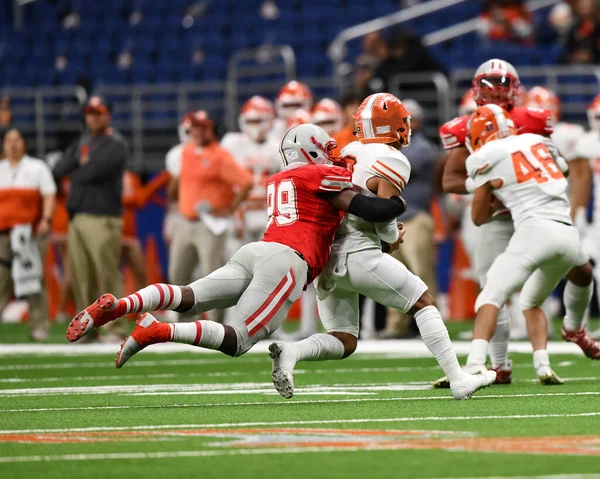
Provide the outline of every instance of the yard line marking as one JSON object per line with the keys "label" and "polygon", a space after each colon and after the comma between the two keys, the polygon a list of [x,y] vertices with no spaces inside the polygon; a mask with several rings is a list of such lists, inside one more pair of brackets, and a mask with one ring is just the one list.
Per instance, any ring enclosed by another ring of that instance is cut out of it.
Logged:
{"label": "yard line marking", "polygon": [[[188,373],[186,370],[179,373],[126,375],[121,375],[117,373],[109,376],[77,376],[71,377],[67,376],[35,378],[0,378],[0,383],[50,382],[67,381],[82,381],[105,380],[132,379],[159,378],[167,378],[183,376],[188,377],[219,377],[236,376],[254,374],[260,374],[260,372],[238,371]],[[302,369],[298,369],[294,371],[294,375],[313,374],[330,374],[334,373],[338,374],[375,373],[404,372],[411,372],[435,370],[439,370],[439,366],[430,366],[428,367],[393,367],[371,368],[337,368],[308,370]]]}
{"label": "yard line marking", "polygon": [[600,412],[553,414],[536,414],[502,415],[466,416],[445,416],[411,417],[375,418],[335,419],[317,420],[245,422],[231,423],[205,424],[148,425],[132,426],[127,427],[119,426],[110,427],[110,426],[75,428],[38,429],[0,430],[1,434],[44,433],[70,432],[113,431],[154,430],[169,429],[206,428],[258,427],[273,426],[288,426],[322,424],[356,424],[379,423],[412,422],[443,421],[501,420],[508,419],[537,419],[583,417],[593,417],[600,416]]}
{"label": "yard line marking", "polygon": [[[109,368],[114,370],[114,361],[106,361],[104,362],[81,362],[59,363],[20,364],[12,365],[0,365],[0,371],[27,370],[50,369],[68,369]],[[224,358],[220,359],[184,359],[153,361],[138,361],[131,365],[134,367],[178,366],[217,364],[231,364],[233,360]],[[258,363],[267,362],[267,357],[263,358],[244,358],[244,362]]]}
{"label": "yard line marking", "polygon": [[[282,406],[302,404],[316,404],[368,402],[386,402],[409,401],[438,400],[450,400],[451,396],[424,396],[392,398],[358,398],[354,399],[310,400],[265,401],[243,402],[182,404],[150,405],[125,405],[103,406],[64,407],[46,408],[31,408],[9,409],[0,409],[0,413],[31,412],[72,411],[98,410],[139,409],[187,408],[254,406]],[[526,394],[511,394],[475,396],[470,400],[485,399],[510,398],[535,397],[560,396],[588,396],[600,395],[600,391],[594,391],[592,392],[556,393]],[[297,389],[295,394],[299,394]]]}
{"label": "yard line marking", "polygon": [[[31,396],[62,395],[93,395],[116,394],[132,396],[148,396],[194,394],[217,395],[276,393],[271,382],[260,383],[249,382],[247,383],[187,384],[169,384],[141,385],[135,384],[90,386],[5,389],[0,389],[0,397]],[[342,384],[331,384],[325,385],[315,384],[298,389],[299,392],[310,393],[351,394],[356,393],[390,391],[430,390],[432,385],[428,382],[414,382],[408,383]]]}
{"label": "yard line marking", "polygon": [[157,459],[187,457],[202,457],[219,456],[242,455],[256,455],[290,453],[317,452],[333,452],[364,451],[364,448],[355,447],[342,449],[334,447],[307,447],[305,448],[276,448],[254,449],[214,450],[197,451],[199,450],[185,451],[162,452],[140,453],[120,453],[61,455],[0,457],[0,463],[70,461],[105,460]]}
{"label": "yard line marking", "polygon": [[[0,344],[0,356],[6,356],[19,354],[38,355],[83,355],[114,354],[118,348],[118,344],[26,344]],[[362,340],[358,342],[357,353],[388,354],[398,358],[431,357],[431,353],[420,339],[418,340]],[[191,348],[187,345],[172,343],[163,343],[145,349],[142,355],[155,354],[167,354],[183,352],[192,352],[196,354],[216,354],[212,351],[201,348]],[[547,348],[551,354],[573,354],[583,357],[583,352],[575,344],[562,341],[550,341]],[[509,346],[509,352],[522,353],[532,353],[532,347],[528,342],[511,342]],[[453,341],[453,348],[458,355],[467,355],[470,349],[471,341]],[[252,355],[268,353],[268,347],[270,340],[262,340],[248,352]]]}

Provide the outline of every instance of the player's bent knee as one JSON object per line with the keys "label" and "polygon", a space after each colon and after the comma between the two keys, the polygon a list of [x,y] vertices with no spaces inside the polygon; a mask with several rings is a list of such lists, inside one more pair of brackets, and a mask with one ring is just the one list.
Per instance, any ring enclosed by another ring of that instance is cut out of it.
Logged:
{"label": "player's bent knee", "polygon": [[572,268],[569,272],[566,277],[567,280],[580,287],[586,287],[590,285],[593,280],[593,269],[591,264],[589,261],[583,265]]}
{"label": "player's bent knee", "polygon": [[431,293],[427,289],[421,296],[409,311],[410,314],[414,314],[418,311],[426,307],[431,306],[437,307],[435,299]]}
{"label": "player's bent knee", "polygon": [[349,333],[339,332],[329,332],[328,334],[332,335],[338,339],[343,343],[344,347],[344,354],[342,359],[346,358],[356,351],[357,345],[357,337]]}
{"label": "player's bent knee", "polygon": [[508,298],[507,299],[506,295],[499,291],[494,291],[484,288],[477,298],[475,306],[475,311],[478,311],[482,306],[486,305],[490,305],[494,306],[499,309],[504,305]]}

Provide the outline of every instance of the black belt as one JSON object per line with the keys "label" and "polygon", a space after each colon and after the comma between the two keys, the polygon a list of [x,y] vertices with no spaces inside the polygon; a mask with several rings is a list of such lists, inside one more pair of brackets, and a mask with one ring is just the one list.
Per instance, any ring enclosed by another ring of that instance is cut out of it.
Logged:
{"label": "black belt", "polygon": [[309,265],[302,253],[299,252],[295,250],[293,250],[307,265],[308,266],[307,273],[307,286],[312,274],[313,268]]}

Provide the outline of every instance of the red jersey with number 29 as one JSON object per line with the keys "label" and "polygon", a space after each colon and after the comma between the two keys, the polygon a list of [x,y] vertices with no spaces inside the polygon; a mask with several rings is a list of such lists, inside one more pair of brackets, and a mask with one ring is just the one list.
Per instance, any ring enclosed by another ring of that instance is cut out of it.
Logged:
{"label": "red jersey with number 29", "polygon": [[330,250],[335,234],[339,227],[344,216],[344,212],[336,208],[323,197],[323,193],[338,193],[353,187],[350,172],[341,167],[321,164],[315,165],[290,165],[290,166],[270,178],[267,187],[267,205],[269,218],[267,228],[262,241],[279,243],[288,246],[301,254],[312,269],[312,275],[309,282],[318,276],[329,260]]}

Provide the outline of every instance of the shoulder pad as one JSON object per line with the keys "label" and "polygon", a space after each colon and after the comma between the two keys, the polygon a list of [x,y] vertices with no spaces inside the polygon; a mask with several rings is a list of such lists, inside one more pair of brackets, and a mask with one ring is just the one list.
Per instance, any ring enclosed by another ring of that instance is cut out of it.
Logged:
{"label": "shoulder pad", "polygon": [[411,166],[407,158],[400,151],[390,151],[382,155],[377,157],[376,161],[372,164],[371,168],[376,175],[386,179],[389,181],[402,193],[410,178]]}
{"label": "shoulder pad", "polygon": [[511,112],[511,117],[514,122],[518,132],[518,134],[529,133],[537,134],[545,136],[550,135],[553,131],[552,113],[546,109],[515,107]]}
{"label": "shoulder pad", "polygon": [[466,138],[466,130],[469,116],[461,116],[463,117],[458,117],[451,121],[444,124],[440,127],[439,133],[444,149],[451,149],[465,144]]}

